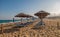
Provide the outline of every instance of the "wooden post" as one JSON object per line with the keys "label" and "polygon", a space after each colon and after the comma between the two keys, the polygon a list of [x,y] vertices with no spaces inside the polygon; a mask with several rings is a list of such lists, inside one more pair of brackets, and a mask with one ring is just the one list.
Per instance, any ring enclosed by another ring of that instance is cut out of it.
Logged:
{"label": "wooden post", "polygon": [[57,28],[60,29],[59,22],[57,22]]}
{"label": "wooden post", "polygon": [[21,24],[22,22],[22,17],[21,19]]}
{"label": "wooden post", "polygon": [[41,20],[41,26],[43,22],[43,21],[42,17]]}
{"label": "wooden post", "polygon": [[1,29],[3,37],[4,37],[3,32],[3,24],[1,24]]}
{"label": "wooden post", "polygon": [[14,23],[14,19],[13,17],[13,21]]}

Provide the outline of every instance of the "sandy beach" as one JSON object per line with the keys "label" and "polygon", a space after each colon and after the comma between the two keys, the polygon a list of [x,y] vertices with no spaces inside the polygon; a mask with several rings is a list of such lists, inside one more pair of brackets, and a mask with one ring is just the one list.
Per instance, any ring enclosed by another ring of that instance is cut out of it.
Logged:
{"label": "sandy beach", "polygon": [[[34,22],[30,24],[26,27],[19,28],[15,28],[15,29],[11,27],[12,28],[9,33],[8,30],[4,33],[0,34],[0,37],[60,37],[60,27],[59,29],[60,25],[60,21],[59,21],[60,19],[45,19],[43,20],[45,24],[44,26],[40,26],[40,28],[38,29],[33,29],[36,24],[38,24],[39,20],[35,20]],[[57,22],[59,22],[59,25],[58,27]]]}
{"label": "sandy beach", "polygon": [[60,0],[0,0],[0,37],[60,37]]}

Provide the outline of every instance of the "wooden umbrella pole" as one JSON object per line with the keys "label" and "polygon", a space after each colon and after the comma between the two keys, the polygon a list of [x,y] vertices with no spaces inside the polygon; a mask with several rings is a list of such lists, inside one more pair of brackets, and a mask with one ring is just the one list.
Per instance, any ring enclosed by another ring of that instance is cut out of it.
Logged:
{"label": "wooden umbrella pole", "polygon": [[22,17],[21,19],[21,24],[22,22]]}
{"label": "wooden umbrella pole", "polygon": [[21,19],[21,24],[22,22],[22,17]]}
{"label": "wooden umbrella pole", "polygon": [[41,25],[43,21],[43,20],[41,17]]}
{"label": "wooden umbrella pole", "polygon": [[3,37],[4,37],[3,32],[3,24],[1,24],[1,29]]}
{"label": "wooden umbrella pole", "polygon": [[27,20],[28,17],[26,19],[28,23],[28,18]]}

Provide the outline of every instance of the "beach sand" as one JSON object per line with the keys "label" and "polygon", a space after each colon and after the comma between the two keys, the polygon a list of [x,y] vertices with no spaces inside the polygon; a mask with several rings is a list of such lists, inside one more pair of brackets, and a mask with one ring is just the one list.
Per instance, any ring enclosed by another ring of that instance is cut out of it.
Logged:
{"label": "beach sand", "polygon": [[[41,27],[37,29],[33,29],[35,25],[39,22],[39,20],[35,20],[31,25],[30,23],[27,27],[17,28],[16,27],[14,31],[14,29],[11,30],[11,32],[5,33],[0,34],[0,37],[60,37],[60,19],[45,19],[43,20],[45,24],[44,26],[39,26]],[[18,30],[16,31],[15,32],[16,29]]]}

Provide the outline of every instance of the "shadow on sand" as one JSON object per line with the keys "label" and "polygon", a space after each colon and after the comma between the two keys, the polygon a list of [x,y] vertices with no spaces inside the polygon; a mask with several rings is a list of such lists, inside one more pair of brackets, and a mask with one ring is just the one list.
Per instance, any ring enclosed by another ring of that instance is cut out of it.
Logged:
{"label": "shadow on sand", "polygon": [[12,28],[8,29],[4,29],[2,33],[2,30],[0,30],[0,34],[5,33],[9,33],[17,31],[19,31],[19,29],[17,28]]}
{"label": "shadow on sand", "polygon": [[31,29],[43,29],[41,28],[45,26],[45,23],[40,21],[41,22],[39,22],[34,26],[35,27]]}
{"label": "shadow on sand", "polygon": [[25,27],[30,24],[34,22],[26,22],[28,23],[20,24],[15,24],[17,25],[9,29],[3,29],[3,33],[1,29],[0,31],[0,34],[5,33],[9,33],[17,31],[19,31],[19,28],[21,28],[25,26]]}

